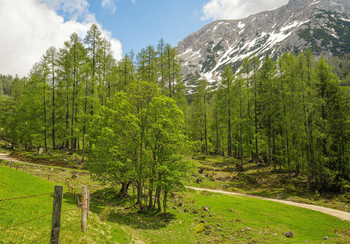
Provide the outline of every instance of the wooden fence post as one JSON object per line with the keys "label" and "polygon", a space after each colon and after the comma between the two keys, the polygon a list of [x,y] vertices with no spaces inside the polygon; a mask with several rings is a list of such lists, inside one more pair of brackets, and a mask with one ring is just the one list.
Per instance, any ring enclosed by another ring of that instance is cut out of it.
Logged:
{"label": "wooden fence post", "polygon": [[52,220],[52,226],[51,233],[50,244],[58,244],[59,242],[59,237],[61,225],[61,213],[63,194],[63,186],[55,186],[54,191],[53,207]]}
{"label": "wooden fence post", "polygon": [[84,186],[82,188],[82,198],[81,207],[82,211],[81,228],[83,233],[87,232],[86,231],[87,219],[87,209],[88,211],[87,202],[87,188],[88,187]]}

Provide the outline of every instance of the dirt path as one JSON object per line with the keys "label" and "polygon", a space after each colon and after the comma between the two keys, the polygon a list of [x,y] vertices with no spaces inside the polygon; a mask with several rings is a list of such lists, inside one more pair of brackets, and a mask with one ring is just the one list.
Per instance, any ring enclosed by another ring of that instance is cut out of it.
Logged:
{"label": "dirt path", "polygon": [[243,196],[253,198],[281,203],[285,204],[304,208],[320,212],[337,217],[343,220],[350,221],[350,213],[348,212],[338,210],[319,206],[313,205],[294,202],[290,201],[274,199],[245,194],[229,192],[220,190],[216,190],[203,188],[194,187],[186,186],[186,188],[195,190],[200,191],[206,191],[210,192],[223,194],[230,195]]}
{"label": "dirt path", "polygon": [[[313,205],[294,202],[291,201],[281,200],[270,198],[261,197],[252,195],[237,193],[224,191],[220,190],[216,190],[196,187],[186,186],[186,188],[195,190],[200,191],[205,191],[229,195],[243,196],[253,198],[281,203],[285,204],[304,208],[320,212],[337,217],[343,220],[350,221],[350,213],[348,212],[338,210],[319,206]],[[26,163],[27,162],[20,161],[10,157],[9,156],[8,154],[0,154],[0,159],[1,159],[14,162],[22,163]]]}
{"label": "dirt path", "polygon": [[0,159],[8,161],[21,163],[25,163],[27,162],[20,161],[15,159],[11,157],[9,157],[9,154],[0,154]]}

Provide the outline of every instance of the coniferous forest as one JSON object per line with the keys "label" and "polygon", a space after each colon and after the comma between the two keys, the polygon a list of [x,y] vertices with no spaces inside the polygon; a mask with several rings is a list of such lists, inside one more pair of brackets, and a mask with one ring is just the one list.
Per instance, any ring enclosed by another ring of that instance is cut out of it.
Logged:
{"label": "coniferous forest", "polygon": [[[44,56],[32,68],[28,77],[22,78],[6,76],[0,76],[0,136],[11,144],[12,149],[22,147],[30,152],[41,147],[46,151],[59,150],[70,154],[79,153],[81,157],[81,164],[87,166],[95,179],[109,183],[120,189],[120,196],[127,196],[130,185],[137,189],[138,208],[166,210],[167,194],[184,186],[182,182],[192,167],[186,157],[194,154],[221,155],[231,162],[237,170],[243,170],[246,162],[270,165],[274,171],[282,168],[288,172],[289,177],[307,176],[307,191],[343,192],[350,184],[350,97],[347,85],[349,76],[339,64],[341,60],[337,57],[327,61],[322,57],[314,57],[310,50],[298,54],[286,53],[277,60],[273,60],[268,56],[261,60],[255,57],[246,58],[237,72],[227,65],[219,82],[211,83],[204,79],[199,79],[194,93],[188,95],[181,73],[181,63],[174,48],[162,40],[155,46],[150,45],[137,54],[130,53],[118,62],[113,58],[110,43],[102,37],[97,25],[93,25],[83,39],[73,33],[60,49],[50,47]],[[144,194],[151,196],[146,204],[141,200]]]}

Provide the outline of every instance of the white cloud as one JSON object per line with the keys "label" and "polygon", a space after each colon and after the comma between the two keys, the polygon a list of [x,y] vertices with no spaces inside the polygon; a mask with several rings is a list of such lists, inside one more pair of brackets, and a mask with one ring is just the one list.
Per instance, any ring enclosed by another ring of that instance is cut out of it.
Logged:
{"label": "white cloud", "polygon": [[240,19],[259,12],[274,9],[288,3],[288,0],[211,0],[204,4],[202,8],[202,15],[201,19],[204,20],[231,19]]}
{"label": "white cloud", "polygon": [[89,3],[85,0],[39,0],[43,3],[47,4],[48,7],[56,11],[61,10],[65,13],[71,15],[68,17],[71,17],[75,19],[79,17],[89,16],[89,9],[88,11]]}
{"label": "white cloud", "polygon": [[[34,63],[40,61],[41,57],[50,46],[54,46],[60,48],[73,32],[76,32],[79,36],[84,37],[92,23],[96,23],[95,16],[88,11],[88,6],[86,0],[46,0],[45,3],[38,0],[0,0],[0,74],[17,74],[21,76],[27,75]],[[111,33],[101,28],[104,37],[107,37],[111,42],[115,58],[118,59],[122,58],[122,46],[119,40],[113,39]],[[72,15],[71,20],[65,21],[63,17],[59,15],[55,12],[59,9]],[[78,18],[85,19],[82,21],[77,21]]]}
{"label": "white cloud", "polygon": [[131,0],[133,4],[134,2],[135,4],[136,0]]}
{"label": "white cloud", "polygon": [[117,8],[115,4],[114,5],[114,0],[102,0],[101,5],[101,6],[105,8],[109,8],[111,9],[113,14],[114,14]]}

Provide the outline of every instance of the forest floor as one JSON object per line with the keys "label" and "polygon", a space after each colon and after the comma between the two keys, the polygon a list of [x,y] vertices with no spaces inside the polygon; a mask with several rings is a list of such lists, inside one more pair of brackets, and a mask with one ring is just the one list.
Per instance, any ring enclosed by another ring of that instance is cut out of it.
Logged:
{"label": "forest floor", "polygon": [[188,179],[185,184],[189,186],[219,190],[276,199],[321,206],[340,210],[350,212],[350,187],[347,192],[341,194],[312,192],[306,190],[307,179],[306,176],[301,174],[296,178],[293,173],[289,178],[287,170],[279,169],[274,172],[272,166],[250,162],[245,164],[243,171],[236,171],[234,163],[228,161],[221,157],[209,156],[191,157],[190,160],[196,165],[195,170],[192,175],[194,177]]}

